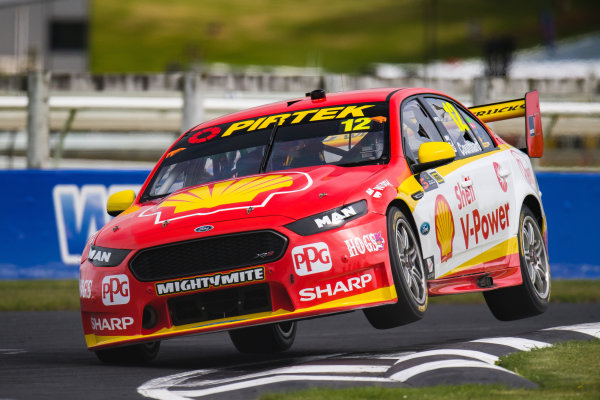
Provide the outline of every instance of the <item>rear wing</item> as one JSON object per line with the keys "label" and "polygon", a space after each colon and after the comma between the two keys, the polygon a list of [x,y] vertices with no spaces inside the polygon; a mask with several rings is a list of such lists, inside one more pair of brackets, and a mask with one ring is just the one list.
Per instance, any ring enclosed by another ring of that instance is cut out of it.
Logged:
{"label": "rear wing", "polygon": [[543,152],[543,136],[538,91],[533,91],[527,93],[523,99],[519,99],[471,107],[469,109],[472,113],[485,123],[521,117],[525,117],[525,126],[527,149],[527,154],[532,158],[538,158],[542,156]]}

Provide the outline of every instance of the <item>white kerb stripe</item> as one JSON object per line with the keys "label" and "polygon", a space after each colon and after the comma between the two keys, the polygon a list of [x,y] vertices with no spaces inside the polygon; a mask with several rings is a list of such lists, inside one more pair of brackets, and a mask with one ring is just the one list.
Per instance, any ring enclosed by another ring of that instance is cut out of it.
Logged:
{"label": "white kerb stripe", "polygon": [[418,365],[399,372],[392,375],[390,378],[398,381],[403,382],[415,376],[426,372],[430,372],[435,370],[449,368],[484,368],[497,370],[515,375],[513,372],[492,364],[488,364],[480,361],[457,359],[455,360],[447,360],[431,362]]}
{"label": "white kerb stripe", "polygon": [[372,377],[350,376],[320,375],[277,375],[263,378],[254,379],[236,383],[209,388],[196,390],[173,391],[165,393],[164,389],[155,390],[138,388],[138,393],[144,396],[158,399],[171,400],[177,400],[207,396],[214,394],[266,385],[275,383],[293,381],[339,381],[362,382],[377,382],[379,383],[390,382],[388,378]]}
{"label": "white kerb stripe", "polygon": [[350,373],[384,373],[389,369],[389,365],[356,365],[332,364],[326,365],[304,365],[281,368],[271,371],[271,373],[280,374],[290,374],[325,373],[329,374]]}
{"label": "white kerb stripe", "polygon": [[478,351],[471,350],[453,349],[439,349],[435,350],[430,350],[404,356],[398,358],[398,361],[394,364],[397,364],[408,360],[425,357],[431,356],[442,355],[447,355],[462,356],[479,360],[490,364],[494,364],[498,360],[497,356],[482,352]]}
{"label": "white kerb stripe", "polygon": [[578,324],[576,325],[548,328],[544,330],[559,330],[572,331],[581,333],[596,337],[596,338],[600,338],[600,323],[594,323]]}
{"label": "white kerb stripe", "polygon": [[511,347],[523,351],[527,351],[531,350],[535,348],[542,348],[551,346],[551,344],[544,342],[534,340],[515,337],[499,337],[495,338],[487,338],[470,341],[473,343],[486,343],[503,345]]}

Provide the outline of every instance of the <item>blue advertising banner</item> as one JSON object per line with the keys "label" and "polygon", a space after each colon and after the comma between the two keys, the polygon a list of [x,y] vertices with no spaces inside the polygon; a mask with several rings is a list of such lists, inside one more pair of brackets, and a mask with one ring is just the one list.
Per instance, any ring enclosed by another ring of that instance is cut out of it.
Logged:
{"label": "blue advertising banner", "polygon": [[592,279],[600,279],[600,253],[598,249],[600,234],[595,230],[600,228],[600,214],[597,210],[600,199],[600,173],[590,173],[547,172],[536,174],[542,195],[542,201],[547,216],[548,224],[549,255],[551,266],[551,273],[554,278],[577,279],[583,278]]}
{"label": "blue advertising banner", "polygon": [[126,189],[139,190],[150,171],[76,170],[8,170],[0,172],[0,185],[2,192],[0,199],[0,207],[3,211],[0,239],[0,279],[54,279],[78,277],[81,254],[88,237],[111,219],[106,212],[106,202],[109,195],[115,192]]}
{"label": "blue advertising banner", "polygon": [[[0,208],[3,212],[0,236],[0,279],[57,279],[78,277],[81,254],[88,237],[111,219],[105,211],[106,202],[109,195],[120,190],[131,189],[138,191],[149,172],[145,170],[7,170],[0,172],[0,185],[2,192],[0,199]],[[553,278],[577,278],[600,279],[600,253],[597,249],[598,234],[591,234],[600,224],[600,213],[595,212],[600,195],[600,173],[550,173],[537,173],[548,221],[549,251]]]}

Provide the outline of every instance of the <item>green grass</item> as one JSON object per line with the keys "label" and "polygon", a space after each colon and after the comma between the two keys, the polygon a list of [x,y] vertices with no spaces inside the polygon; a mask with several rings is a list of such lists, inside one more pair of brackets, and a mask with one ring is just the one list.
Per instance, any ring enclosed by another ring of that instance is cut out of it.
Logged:
{"label": "green grass", "polygon": [[433,26],[432,21],[436,21],[437,45],[429,57],[443,59],[481,55],[482,41],[493,36],[510,34],[515,37],[517,46],[521,48],[533,46],[543,42],[539,20],[540,10],[552,9],[559,39],[599,30],[597,18],[600,12],[600,2],[593,0],[575,0],[560,2],[507,0],[500,2],[473,0],[436,0],[437,10],[432,14],[429,0],[304,0],[300,2],[288,0],[128,0],[92,0],[91,5],[91,68],[94,73],[127,72],[161,72],[174,65],[185,68],[193,61],[200,59],[210,63],[219,62],[242,65],[254,64],[259,65],[321,66],[331,71],[346,72],[359,72],[374,62],[423,62],[425,57],[425,26]]}
{"label": "green grass", "polygon": [[[0,311],[56,310],[79,310],[78,280],[21,280],[19,281],[0,281]],[[552,285],[552,301],[563,303],[586,302],[600,302],[600,280],[553,280]],[[480,293],[443,296],[430,298],[430,304],[483,304],[484,300]]]}
{"label": "green grass", "polygon": [[79,304],[78,280],[20,280],[18,281],[0,281],[0,311],[39,311],[62,310],[79,310]]}
{"label": "green grass", "polygon": [[498,399],[505,400],[522,399],[535,400],[540,399],[561,400],[566,399],[597,400],[600,396],[600,340],[565,342],[548,348],[516,353],[501,358],[498,364],[538,384],[538,389],[515,389],[497,385],[476,385],[438,386],[415,389],[371,387],[340,389],[314,389],[284,393],[274,393],[262,395],[260,400],[362,400],[371,399],[376,400],[418,399],[429,400]]}

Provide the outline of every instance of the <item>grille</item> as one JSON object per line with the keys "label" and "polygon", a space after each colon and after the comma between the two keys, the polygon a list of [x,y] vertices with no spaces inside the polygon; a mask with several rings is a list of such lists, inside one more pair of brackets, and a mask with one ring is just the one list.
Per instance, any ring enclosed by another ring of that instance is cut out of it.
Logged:
{"label": "grille", "polygon": [[191,323],[215,320],[223,318],[227,318],[268,311],[272,311],[271,301],[269,287],[267,283],[262,284],[246,286],[204,293],[200,293],[172,298],[167,302],[172,323],[177,326]]}
{"label": "grille", "polygon": [[253,265],[263,264],[275,261],[282,257],[287,247],[287,237],[273,231],[257,231],[230,235],[226,235],[169,244],[141,250],[130,260],[130,270],[139,281],[156,281],[215,272]]}

